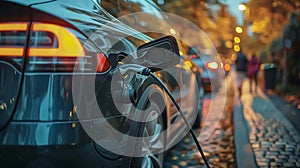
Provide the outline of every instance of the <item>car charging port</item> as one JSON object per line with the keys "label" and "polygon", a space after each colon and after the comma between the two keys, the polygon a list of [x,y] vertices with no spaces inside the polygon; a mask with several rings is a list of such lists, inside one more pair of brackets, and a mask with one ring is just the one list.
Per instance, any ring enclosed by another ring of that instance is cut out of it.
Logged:
{"label": "car charging port", "polygon": [[[202,157],[207,168],[210,168],[210,166],[202,149],[192,128],[184,114],[179,105],[174,98],[169,90],[161,80],[148,68],[140,65],[134,64],[125,64],[118,67],[118,71],[122,76],[131,72],[139,74],[146,76],[151,76],[163,90],[167,93],[171,100],[172,101],[179,112],[186,125],[188,126],[189,130],[189,132],[191,135],[200,154]],[[121,93],[121,95],[126,96],[124,99],[126,101],[130,100],[130,94],[126,92],[127,93]]]}

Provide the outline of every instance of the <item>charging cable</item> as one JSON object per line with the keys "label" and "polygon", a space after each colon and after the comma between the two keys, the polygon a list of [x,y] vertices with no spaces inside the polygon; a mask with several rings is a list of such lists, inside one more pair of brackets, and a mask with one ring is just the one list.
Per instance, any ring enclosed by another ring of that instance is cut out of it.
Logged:
{"label": "charging cable", "polygon": [[176,107],[185,123],[188,127],[189,128],[189,132],[191,135],[196,145],[198,150],[202,157],[207,168],[210,168],[209,164],[200,145],[194,132],[191,126],[187,120],[185,116],[180,107],[174,98],[169,90],[159,78],[148,68],[140,65],[134,64],[125,64],[121,66],[119,66],[119,72],[123,75],[124,75],[130,71],[136,72],[139,74],[147,76],[150,76],[157,81],[160,86],[164,89]]}

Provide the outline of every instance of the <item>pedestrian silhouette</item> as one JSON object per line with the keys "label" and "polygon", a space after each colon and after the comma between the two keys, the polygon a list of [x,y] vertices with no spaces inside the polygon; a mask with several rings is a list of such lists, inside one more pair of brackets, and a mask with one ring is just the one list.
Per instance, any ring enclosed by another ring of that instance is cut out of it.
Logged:
{"label": "pedestrian silhouette", "polygon": [[257,75],[259,71],[260,65],[260,61],[256,56],[254,53],[251,58],[248,62],[247,69],[247,76],[249,77],[250,81],[250,92],[252,92],[252,83],[254,83],[254,91],[257,92]]}
{"label": "pedestrian silhouette", "polygon": [[241,49],[237,55],[236,64],[237,79],[236,82],[237,80],[237,85],[239,93],[239,98],[241,95],[241,90],[243,82],[246,76],[248,60],[246,55],[242,52],[242,51]]}

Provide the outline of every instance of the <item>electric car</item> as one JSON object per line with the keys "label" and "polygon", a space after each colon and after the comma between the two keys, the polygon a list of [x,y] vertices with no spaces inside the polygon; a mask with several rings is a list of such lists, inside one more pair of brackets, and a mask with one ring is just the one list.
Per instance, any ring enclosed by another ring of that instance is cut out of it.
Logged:
{"label": "electric car", "polygon": [[[103,9],[98,1],[91,0],[85,1],[58,0],[54,1],[38,0],[12,0],[0,2],[0,121],[0,161],[1,167],[126,167],[161,167],[164,150],[168,141],[172,141],[172,133],[169,132],[163,136],[156,136],[173,125],[167,125],[179,118],[178,113],[170,114],[172,105],[162,106],[162,104],[171,104],[164,92],[151,78],[141,75],[131,75],[130,68],[118,69],[121,64],[139,63],[138,56],[134,54],[139,48],[146,52],[153,46],[168,43],[167,47],[174,52],[178,52],[177,44],[170,38],[165,38],[145,44],[153,39],[119,22]],[[183,86],[180,82],[171,87],[172,79],[163,78],[167,71],[154,70],[169,87],[180,99],[180,93],[175,91],[176,85]],[[192,95],[193,101],[181,101],[183,106],[197,110],[197,96]],[[133,137],[148,137],[141,140],[131,139]],[[136,117],[146,119],[147,122],[140,122]],[[185,63],[176,61],[169,65]],[[153,60],[151,56],[148,58],[146,53],[145,59]],[[135,104],[135,111],[129,104]],[[152,64],[145,64],[151,68]],[[154,101],[147,101],[152,97]],[[147,112],[136,113],[142,110]],[[178,72],[182,73],[182,67]]]}
{"label": "electric car", "polygon": [[199,72],[201,73],[201,79],[203,87],[206,92],[217,92],[219,89],[221,85],[223,74],[222,76],[223,67],[223,63],[219,61],[214,60],[214,59],[211,55],[203,53],[201,53],[197,47],[191,47],[190,46],[188,55],[199,68]]}
{"label": "electric car", "polygon": [[[198,111],[194,125],[194,128],[199,128],[201,123],[202,115],[202,103],[204,95],[204,90],[203,86],[201,82],[202,77],[196,65],[191,58],[188,57],[187,46],[183,45],[183,41],[180,41],[181,35],[176,29],[167,14],[162,11],[152,0],[146,0],[142,1],[136,0],[121,0],[117,1],[113,0],[102,0],[100,3],[107,12],[108,10],[110,14],[117,18],[121,21],[137,30],[142,32],[154,39],[160,38],[165,35],[172,35],[176,37],[178,45],[182,59],[182,63],[178,64],[176,68],[171,68],[167,69],[173,74],[169,74],[165,72],[159,72],[161,76],[164,76],[164,81],[168,80],[166,83],[172,90],[176,99],[184,105],[182,107],[186,113],[187,118],[195,117],[194,116],[193,112]],[[172,125],[171,121],[177,117],[178,113],[175,108],[169,115],[171,119],[169,125]],[[177,79],[181,79],[179,85],[185,87],[178,87],[175,82],[171,80],[175,75]],[[172,134],[175,140],[177,136],[182,136],[179,130],[176,130],[176,134]],[[183,89],[180,92],[179,88]],[[193,101],[198,99],[198,102]]]}

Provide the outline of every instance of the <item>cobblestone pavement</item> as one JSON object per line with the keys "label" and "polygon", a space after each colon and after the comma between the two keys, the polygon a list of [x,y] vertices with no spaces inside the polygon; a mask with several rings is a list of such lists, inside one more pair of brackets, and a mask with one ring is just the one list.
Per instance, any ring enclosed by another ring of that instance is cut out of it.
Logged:
{"label": "cobblestone pavement", "polygon": [[[205,98],[203,104],[203,117],[201,129],[196,130],[196,135],[197,135],[204,152],[205,156],[207,157],[211,167],[218,167],[222,168],[229,167],[235,167],[235,154],[233,132],[232,116],[233,108],[233,101],[234,95],[232,82],[233,82],[231,77],[228,77],[226,81],[226,85],[223,86],[213,99]],[[187,167],[205,167],[204,162],[196,148],[192,138],[188,134],[182,141],[170,150],[167,153],[165,158],[164,167],[168,168]],[[224,109],[220,109],[221,105],[219,105],[225,101],[226,102]],[[204,131],[212,129],[214,131],[210,134]]]}
{"label": "cobblestone pavement", "polygon": [[293,125],[299,132],[300,130],[300,126],[299,122],[300,118],[300,106],[299,109],[296,105],[296,104],[289,102],[289,100],[280,96],[279,96],[276,94],[268,93],[270,94],[267,94],[268,97],[273,103],[284,115]]}
{"label": "cobblestone pavement", "polygon": [[256,162],[258,167],[300,167],[300,134],[295,128],[286,118],[275,106],[263,92],[259,88],[257,93],[249,93],[250,84],[249,86],[249,80],[246,79],[243,84],[241,100],[244,108],[244,116],[248,125],[248,129],[249,141],[253,151]]}

